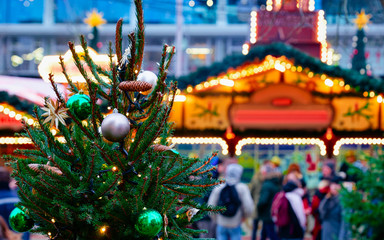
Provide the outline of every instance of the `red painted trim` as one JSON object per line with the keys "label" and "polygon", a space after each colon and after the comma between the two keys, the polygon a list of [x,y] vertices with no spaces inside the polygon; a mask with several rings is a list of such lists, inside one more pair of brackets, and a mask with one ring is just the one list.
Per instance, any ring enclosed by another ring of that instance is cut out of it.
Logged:
{"label": "red painted trim", "polygon": [[328,111],[324,110],[278,110],[280,111],[272,110],[237,110],[235,114],[233,119],[234,123],[239,124],[288,124],[303,124],[307,123],[316,124],[325,124],[329,122],[330,116]]}
{"label": "red painted trim", "polygon": [[277,98],[273,100],[272,101],[272,105],[279,107],[290,106],[292,103],[292,99],[286,98]]}

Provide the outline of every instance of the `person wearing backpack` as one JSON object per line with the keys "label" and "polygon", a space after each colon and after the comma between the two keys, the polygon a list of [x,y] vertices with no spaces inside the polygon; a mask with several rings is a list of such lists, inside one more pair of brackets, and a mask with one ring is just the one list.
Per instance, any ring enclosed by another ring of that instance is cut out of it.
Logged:
{"label": "person wearing backpack", "polygon": [[275,230],[275,225],[272,219],[271,210],[272,202],[276,194],[280,191],[281,187],[281,173],[275,171],[275,169],[267,165],[265,168],[261,170],[262,175],[264,180],[261,187],[259,200],[257,204],[258,214],[259,212],[259,218],[262,222],[262,227],[261,240],[266,240],[267,237],[271,240],[278,240],[277,234]]}
{"label": "person wearing backpack", "polygon": [[240,181],[243,171],[243,167],[238,164],[229,164],[226,169],[225,176],[226,183],[214,188],[208,200],[208,205],[213,206],[225,206],[227,210],[212,217],[217,222],[216,233],[216,240],[241,240],[241,224],[242,220],[251,216],[254,210],[254,204],[248,186]]}

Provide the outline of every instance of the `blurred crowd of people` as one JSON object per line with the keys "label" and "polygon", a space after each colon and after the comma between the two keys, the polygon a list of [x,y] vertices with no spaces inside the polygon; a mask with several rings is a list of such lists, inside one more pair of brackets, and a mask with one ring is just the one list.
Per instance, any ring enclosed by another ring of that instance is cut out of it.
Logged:
{"label": "blurred crowd of people", "polygon": [[331,240],[345,240],[352,239],[348,224],[343,221],[343,210],[339,193],[342,185],[347,189],[352,189],[357,180],[357,175],[350,173],[349,168],[355,168],[363,172],[367,170],[367,165],[364,159],[357,160],[353,152],[348,152],[344,161],[337,172],[336,161],[332,159],[323,160],[321,167],[321,175],[317,189],[308,190],[299,164],[294,163],[290,164],[287,170],[283,173],[280,167],[280,158],[274,157],[263,162],[258,171],[254,175],[249,185],[240,182],[243,169],[239,164],[233,163],[226,166],[225,173],[226,183],[214,189],[207,199],[209,205],[214,206],[225,205],[234,208],[227,203],[223,203],[223,193],[227,186],[234,186],[241,202],[234,216],[219,214],[210,216],[212,221],[209,226],[210,232],[199,237],[211,237],[220,240],[241,240],[241,223],[247,218],[252,217],[253,222],[251,239],[272,240],[296,239]]}

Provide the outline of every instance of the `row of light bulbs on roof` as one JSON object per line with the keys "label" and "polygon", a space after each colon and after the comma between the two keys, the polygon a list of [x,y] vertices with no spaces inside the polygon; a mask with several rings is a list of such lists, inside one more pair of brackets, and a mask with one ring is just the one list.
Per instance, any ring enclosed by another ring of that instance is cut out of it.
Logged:
{"label": "row of light bulbs on roof", "polygon": [[[266,8],[267,11],[272,11],[274,7],[275,7],[275,11],[280,9],[284,0],[275,0],[275,5],[273,8],[273,1],[271,0],[267,0],[266,5],[267,5]],[[315,10],[315,0],[309,0],[308,5],[308,10],[312,12]],[[297,0],[296,7],[298,8],[302,8],[302,4],[303,4],[302,0]]]}
{"label": "row of light bulbs on roof", "polygon": [[[309,78],[315,77],[314,73],[305,69],[301,66],[294,66],[290,63],[280,60],[271,56],[267,56],[265,60],[261,64],[257,65],[256,64],[252,64],[248,66],[243,70],[239,70],[235,73],[231,73],[227,76],[230,78],[225,80],[230,81],[234,81],[230,79],[237,79],[251,76],[263,72],[268,71],[272,69],[275,69],[281,72],[285,72],[287,69],[293,72],[297,72],[302,73],[300,72],[306,71]],[[197,85],[194,87],[197,91],[220,84],[227,86],[234,86],[234,82],[228,85],[222,83],[223,78],[219,80],[213,79]],[[335,85],[335,81],[341,87],[345,86],[345,90],[348,91],[352,88],[348,85],[345,85],[344,81],[338,80],[332,80],[328,78],[324,73],[320,77],[324,82],[325,86],[332,87]],[[371,91],[372,92],[365,92],[363,95],[366,97],[371,96],[369,97],[373,97],[377,94]],[[188,86],[186,90],[189,94],[195,89],[191,86]],[[382,96],[377,101],[382,100]]]}
{"label": "row of light bulbs on roof", "polygon": [[21,112],[19,113],[18,111],[12,110],[11,109],[11,108],[6,105],[0,105],[0,113],[2,113],[9,116],[10,118],[14,118],[19,121],[23,119],[27,124],[31,125],[35,122],[33,118],[29,117],[25,114]]}
{"label": "row of light bulbs on roof", "polygon": [[384,145],[384,139],[380,138],[344,138],[337,141],[334,146],[333,154],[336,156],[339,154],[340,147],[343,145],[350,145],[354,144],[359,145]]}
{"label": "row of light bulbs on roof", "polygon": [[235,154],[237,155],[241,155],[243,146],[252,144],[265,145],[318,145],[320,149],[320,154],[324,156],[326,153],[326,147],[324,143],[321,139],[313,138],[246,138],[239,141],[235,148],[236,150]]}

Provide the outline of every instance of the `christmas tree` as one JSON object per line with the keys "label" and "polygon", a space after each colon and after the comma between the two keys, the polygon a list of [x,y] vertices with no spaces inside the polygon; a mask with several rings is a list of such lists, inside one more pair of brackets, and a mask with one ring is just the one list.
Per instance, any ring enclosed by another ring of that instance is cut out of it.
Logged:
{"label": "christmas tree", "polygon": [[357,27],[358,28],[356,36],[353,39],[353,44],[354,48],[352,62],[352,69],[353,69],[361,73],[361,74],[365,74],[367,70],[366,67],[366,61],[365,44],[367,41],[367,39],[365,35],[364,27],[369,23],[370,15],[366,15],[364,10],[362,10],[358,15],[356,19],[354,20]]}
{"label": "christmas tree", "polygon": [[[110,64],[109,69],[103,69],[95,64],[88,52],[87,43],[81,36],[81,45],[84,50],[83,54],[77,54],[73,43],[68,43],[76,65],[85,80],[84,86],[73,83],[61,56],[59,60],[72,95],[67,101],[58,90],[52,74],[48,75],[58,100],[46,98],[45,107],[33,109],[38,123],[32,126],[25,124],[25,132],[20,134],[30,138],[35,146],[33,150],[17,150],[13,156],[5,156],[13,170],[12,174],[17,182],[20,201],[10,217],[10,226],[17,231],[30,231],[44,234],[51,239],[76,240],[87,239],[190,239],[202,230],[195,230],[190,228],[191,223],[200,219],[210,212],[217,212],[221,208],[212,208],[197,201],[215,186],[221,183],[213,178],[212,172],[215,168],[210,165],[211,157],[203,160],[183,156],[173,149],[168,139],[172,133],[172,123],[167,122],[177,88],[175,83],[166,83],[167,72],[176,48],[164,45],[157,75],[141,69],[144,51],[144,29],[142,5],[141,0],[135,0],[137,23],[137,29],[128,35],[129,46],[123,54],[122,45],[122,19],[117,22],[114,55],[111,42],[109,49]],[[101,101],[106,102],[113,112],[103,113]],[[59,133],[55,135],[51,134],[52,127]]]}
{"label": "christmas tree", "polygon": [[384,155],[380,155],[377,157],[365,157],[367,162],[368,166],[361,165],[361,160],[354,164],[348,174],[353,174],[358,180],[355,185],[346,186],[341,192],[341,199],[344,210],[344,220],[347,221],[351,231],[356,239],[361,239],[380,240],[384,239],[384,229],[381,224],[384,220],[384,193],[383,189],[384,175]]}

